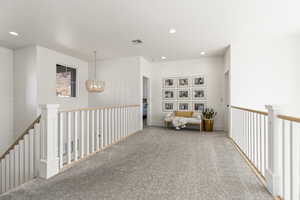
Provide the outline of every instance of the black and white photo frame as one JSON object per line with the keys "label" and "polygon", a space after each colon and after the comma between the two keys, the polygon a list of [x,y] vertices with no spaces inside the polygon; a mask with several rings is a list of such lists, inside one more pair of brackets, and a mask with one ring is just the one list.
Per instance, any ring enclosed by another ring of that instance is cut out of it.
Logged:
{"label": "black and white photo frame", "polygon": [[164,78],[163,81],[163,88],[176,88],[177,86],[177,79],[175,78],[170,77],[172,78]]}
{"label": "black and white photo frame", "polygon": [[198,88],[194,88],[192,89],[192,93],[191,95],[193,100],[205,100],[207,99],[206,88],[202,87]]}
{"label": "black and white photo frame", "polygon": [[177,98],[176,90],[174,89],[163,89],[162,92],[163,93],[162,96],[164,101],[172,100],[176,100]]}
{"label": "black and white photo frame", "polygon": [[206,107],[206,103],[208,98],[207,95],[207,88],[206,90],[207,83],[207,79],[205,75],[195,75],[193,76],[167,77],[162,79],[162,108],[163,112],[172,112],[177,110],[180,111],[192,111],[201,113]]}
{"label": "black and white photo frame", "polygon": [[183,102],[178,102],[177,107],[178,105],[177,110],[180,111],[190,111],[191,109],[191,103],[190,102],[182,101]]}
{"label": "black and white photo frame", "polygon": [[177,92],[177,100],[190,100],[191,96],[191,90],[189,89],[178,89]]}
{"label": "black and white photo frame", "polygon": [[198,102],[192,102],[192,110],[196,112],[202,113],[207,106],[206,102],[200,101],[196,101]]}
{"label": "black and white photo frame", "polygon": [[178,88],[189,88],[190,86],[190,81],[189,77],[181,77],[177,78],[177,84]]}
{"label": "black and white photo frame", "polygon": [[197,75],[199,76],[195,76],[191,77],[191,86],[194,87],[205,87],[206,85],[206,77],[203,75]]}
{"label": "black and white photo frame", "polygon": [[177,102],[171,101],[165,101],[162,103],[163,111],[164,112],[172,112],[176,110],[177,108]]}

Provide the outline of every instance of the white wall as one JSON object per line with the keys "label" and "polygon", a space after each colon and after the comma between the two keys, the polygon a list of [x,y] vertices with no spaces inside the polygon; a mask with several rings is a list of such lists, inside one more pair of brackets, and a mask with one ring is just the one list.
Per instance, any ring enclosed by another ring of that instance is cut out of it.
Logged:
{"label": "white wall", "polygon": [[268,104],[279,105],[285,107],[294,104],[296,108],[298,103],[292,103],[292,100],[296,98],[293,94],[299,95],[299,84],[292,82],[296,80],[299,80],[297,70],[300,64],[299,59],[299,49],[295,50],[295,45],[299,45],[294,40],[286,38],[260,39],[253,38],[250,40],[246,40],[234,42],[231,46],[231,105],[264,110],[264,105]]}
{"label": "white wall", "polygon": [[165,62],[153,63],[152,86],[152,125],[156,125],[161,126],[163,123],[163,119],[165,115],[162,111],[162,79],[166,77],[188,76],[195,75],[204,74],[207,78],[207,94],[208,100],[207,102],[208,106],[214,108],[218,113],[216,118],[215,125],[216,130],[223,130],[224,124],[224,117],[223,119],[224,109],[223,95],[224,87],[223,83],[224,81],[224,68],[223,57],[204,57],[200,59],[186,60]]}
{"label": "white wall", "polygon": [[[140,104],[141,100],[142,90],[141,83],[139,57],[130,57],[126,58],[122,58],[106,60],[101,61],[97,61],[97,79],[105,81],[106,84],[104,92],[95,94],[89,94],[89,106],[91,107],[104,106],[119,105]],[[94,78],[94,64],[90,62],[90,78]]]}
{"label": "white wall", "polygon": [[37,99],[37,55],[36,46],[32,46],[30,47],[23,48],[14,51],[14,131],[15,137],[23,132],[33,121],[37,116],[37,108],[38,104]]}
{"label": "white wall", "polygon": [[0,128],[1,126],[0,133],[0,154],[2,154],[8,147],[8,145],[12,143],[14,137],[13,134],[13,78],[13,51],[2,47],[0,47],[0,89],[1,93],[0,104]]}
{"label": "white wall", "polygon": [[[88,93],[85,87],[85,82],[88,78],[88,62],[67,55],[42,47],[38,46],[37,49],[38,80],[37,97],[38,104],[49,104],[47,103],[56,104],[60,104],[60,108],[64,109],[75,108],[79,108],[88,107]],[[77,69],[77,98],[65,98],[56,96],[56,64],[60,64],[65,66],[72,67]]]}
{"label": "white wall", "polygon": [[[14,90],[14,95],[15,99],[14,106],[14,131],[16,136],[27,128],[40,113],[39,104],[60,104],[61,109],[75,108],[88,107],[88,95],[84,84],[88,77],[88,63],[79,59],[69,56],[60,53],[40,46],[33,46],[19,49],[14,52],[14,81],[15,85]],[[64,98],[56,96],[56,64],[61,64],[77,68],[77,72],[78,96],[75,98]]]}

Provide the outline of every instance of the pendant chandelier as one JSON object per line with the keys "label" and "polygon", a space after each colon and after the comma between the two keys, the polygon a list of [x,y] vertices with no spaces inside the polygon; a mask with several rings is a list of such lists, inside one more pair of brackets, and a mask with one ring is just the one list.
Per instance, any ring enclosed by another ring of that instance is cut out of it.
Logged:
{"label": "pendant chandelier", "polygon": [[105,83],[104,81],[96,80],[96,57],[97,59],[96,55],[96,51],[94,51],[95,62],[94,63],[94,79],[90,80],[87,80],[85,83],[87,91],[93,93],[98,93],[103,92],[105,87]]}

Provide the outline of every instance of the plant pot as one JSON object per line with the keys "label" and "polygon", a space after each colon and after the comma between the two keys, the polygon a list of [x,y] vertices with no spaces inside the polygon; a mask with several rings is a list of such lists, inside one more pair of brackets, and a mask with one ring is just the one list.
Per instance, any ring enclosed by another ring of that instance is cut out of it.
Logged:
{"label": "plant pot", "polygon": [[203,119],[204,131],[208,132],[212,132],[213,131],[214,121],[213,119]]}

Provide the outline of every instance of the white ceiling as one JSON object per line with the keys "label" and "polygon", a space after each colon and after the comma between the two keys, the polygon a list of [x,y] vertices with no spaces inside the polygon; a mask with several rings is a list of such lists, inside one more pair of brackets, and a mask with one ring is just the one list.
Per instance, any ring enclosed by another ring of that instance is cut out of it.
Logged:
{"label": "white ceiling", "polygon": [[[0,9],[0,45],[15,49],[28,45],[37,44],[63,52],[86,60],[92,58],[95,48],[99,53],[98,59],[128,56],[144,56],[151,60],[160,60],[160,56],[166,56],[169,60],[195,58],[200,57],[200,51],[206,51],[208,55],[222,55],[226,46],[239,37],[250,39],[259,35],[266,35],[270,36],[290,34],[297,34],[300,29],[299,0],[173,0],[1,0]],[[138,46],[130,44],[132,39],[141,39],[144,43]],[[9,36],[8,31],[14,31],[19,33],[19,37]],[[178,32],[172,35],[167,31],[171,28],[175,28]]]}

